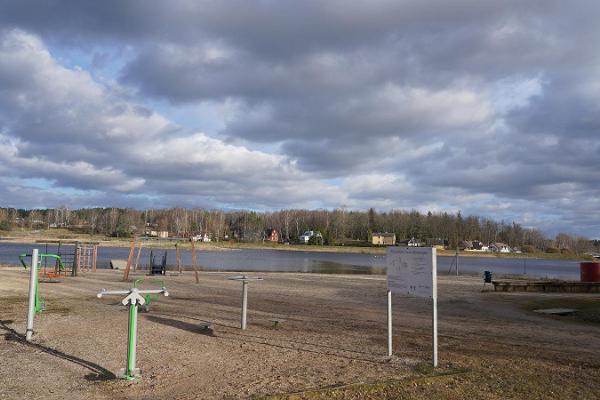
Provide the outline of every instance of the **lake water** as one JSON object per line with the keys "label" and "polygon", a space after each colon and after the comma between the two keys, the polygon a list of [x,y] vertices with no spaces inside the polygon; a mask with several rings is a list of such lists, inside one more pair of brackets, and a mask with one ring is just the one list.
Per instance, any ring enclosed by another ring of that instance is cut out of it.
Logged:
{"label": "lake water", "polygon": [[[246,249],[242,250],[209,251],[197,250],[197,261],[200,268],[213,271],[227,271],[282,272],[384,274],[386,259],[385,255],[380,255],[345,253],[329,253],[309,251],[296,251]],[[513,274],[517,275],[525,273],[529,276],[543,278],[579,279],[579,262],[570,260],[518,259],[487,257],[459,257],[459,269],[460,273],[481,274],[487,269],[496,274]],[[35,246],[42,252],[47,250],[44,245],[0,243],[0,264],[20,265],[18,258],[19,253],[30,253]],[[98,247],[98,268],[108,268],[111,259],[127,259],[130,248]],[[448,274],[453,265],[454,257],[438,256],[438,275]],[[165,250],[143,248],[139,264],[143,267],[149,265],[150,251],[154,252],[158,263]],[[167,250],[167,264],[171,270],[176,264],[175,249]],[[191,263],[191,252],[181,250],[182,263],[188,270]],[[56,246],[49,246],[48,253],[56,252]],[[72,251],[72,246],[62,246],[63,251]]]}

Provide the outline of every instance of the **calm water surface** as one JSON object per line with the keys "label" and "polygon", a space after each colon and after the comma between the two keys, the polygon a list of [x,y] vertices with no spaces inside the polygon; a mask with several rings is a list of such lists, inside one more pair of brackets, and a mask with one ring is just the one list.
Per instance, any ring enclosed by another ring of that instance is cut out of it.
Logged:
{"label": "calm water surface", "polygon": [[[220,271],[291,272],[385,274],[386,255],[380,255],[345,253],[329,253],[309,251],[295,251],[244,249],[242,250],[209,251],[201,250],[196,252],[199,266],[205,270]],[[550,278],[579,279],[579,262],[568,260],[516,259],[485,257],[461,257],[459,261],[459,269],[461,273],[481,274],[484,270],[490,270],[497,274],[526,274],[533,277]],[[41,252],[46,251],[45,245],[0,243],[0,264],[19,265],[18,255],[25,252],[30,253],[33,247],[38,247]],[[98,268],[107,268],[111,259],[127,259],[130,248],[98,247]],[[451,268],[454,274],[454,257],[438,256],[438,275],[448,274]],[[166,250],[143,248],[140,263],[143,267],[148,265],[151,250],[157,257],[157,263]],[[176,265],[175,249],[167,250],[167,263],[170,269]],[[191,252],[181,250],[182,264],[189,267],[191,263]],[[73,251],[72,246],[62,246],[63,251]],[[48,252],[56,252],[56,246],[48,246]]]}

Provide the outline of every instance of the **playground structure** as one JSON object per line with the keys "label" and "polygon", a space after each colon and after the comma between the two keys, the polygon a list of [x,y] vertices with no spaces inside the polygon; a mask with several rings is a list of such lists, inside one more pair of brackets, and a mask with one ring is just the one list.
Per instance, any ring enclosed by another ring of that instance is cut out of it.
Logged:
{"label": "playground structure", "polygon": [[152,250],[150,253],[150,267],[149,274],[151,275],[155,275],[157,274],[162,275],[166,275],[167,250],[166,252],[165,250],[161,260],[160,264],[156,262],[156,254],[155,256]]}
{"label": "playground structure", "polygon": [[[66,272],[70,272],[72,276],[77,276],[79,272],[96,272],[97,254],[98,242],[89,242],[74,240],[49,240],[37,240],[36,243],[45,246],[44,254],[54,254],[60,257]],[[44,260],[44,266],[47,266],[47,260]]]}
{"label": "playground structure", "polygon": [[159,289],[141,290],[136,287],[138,280],[130,290],[113,290],[109,291],[102,289],[97,295],[98,298],[108,295],[127,295],[122,301],[122,305],[128,305],[129,309],[128,337],[127,358],[126,367],[119,372],[118,377],[127,380],[133,380],[141,376],[141,371],[135,367],[136,361],[137,324],[138,306],[144,306],[152,294],[160,294],[169,295],[165,287]]}
{"label": "playground structure", "polygon": [[[129,281],[129,275],[132,269],[136,271],[138,267],[143,245],[143,241],[138,242],[135,238],[131,243],[127,262],[124,271],[122,281],[125,282]],[[164,251],[159,263],[156,259],[157,255],[154,254],[154,251],[151,251],[149,256],[148,271],[148,275],[166,275],[167,265],[167,258],[168,252]],[[191,248],[192,270],[194,271],[196,284],[199,283],[198,265],[197,264],[196,249],[193,240],[191,243]],[[182,274],[182,267],[180,247],[175,242],[176,269],[179,274]]]}

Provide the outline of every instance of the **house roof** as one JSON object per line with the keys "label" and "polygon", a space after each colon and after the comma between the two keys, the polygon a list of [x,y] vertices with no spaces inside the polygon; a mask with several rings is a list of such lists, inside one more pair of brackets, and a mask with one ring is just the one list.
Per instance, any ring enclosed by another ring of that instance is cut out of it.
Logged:
{"label": "house roof", "polygon": [[375,232],[371,235],[374,236],[392,237],[396,236],[395,235],[395,233],[379,232]]}

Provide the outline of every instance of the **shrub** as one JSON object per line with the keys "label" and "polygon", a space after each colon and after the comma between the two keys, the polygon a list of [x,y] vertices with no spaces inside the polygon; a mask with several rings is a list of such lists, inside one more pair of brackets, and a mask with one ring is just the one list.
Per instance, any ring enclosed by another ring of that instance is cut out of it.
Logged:
{"label": "shrub", "polygon": [[532,245],[524,245],[523,247],[522,245],[521,251],[524,253],[534,253],[538,250]]}
{"label": "shrub", "polygon": [[120,227],[116,229],[112,234],[113,237],[125,238],[129,238],[132,237],[132,232],[131,232],[126,229],[122,227]]}
{"label": "shrub", "polygon": [[559,249],[555,247],[549,247],[546,249],[546,253],[560,253],[560,249]]}
{"label": "shrub", "polygon": [[322,235],[318,232],[315,232],[315,234],[309,238],[308,244],[311,245],[323,245],[323,239]]}
{"label": "shrub", "polygon": [[9,231],[11,227],[9,221],[5,220],[1,221],[0,222],[0,230],[3,231]]}

